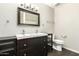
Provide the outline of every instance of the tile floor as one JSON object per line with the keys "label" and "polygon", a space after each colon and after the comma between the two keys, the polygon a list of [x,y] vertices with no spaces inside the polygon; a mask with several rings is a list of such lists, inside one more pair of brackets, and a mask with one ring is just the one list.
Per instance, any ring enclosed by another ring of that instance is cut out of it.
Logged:
{"label": "tile floor", "polygon": [[79,54],[76,53],[63,48],[63,51],[61,52],[57,51],[53,49],[54,50],[49,51],[48,56],[79,56]]}

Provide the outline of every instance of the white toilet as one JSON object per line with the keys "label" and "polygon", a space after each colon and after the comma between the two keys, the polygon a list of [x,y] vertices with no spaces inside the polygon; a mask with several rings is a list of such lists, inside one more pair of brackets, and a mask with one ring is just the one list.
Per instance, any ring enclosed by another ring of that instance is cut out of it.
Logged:
{"label": "white toilet", "polygon": [[58,51],[62,51],[63,46],[64,42],[63,40],[56,39],[54,40],[53,41],[53,49],[57,50]]}

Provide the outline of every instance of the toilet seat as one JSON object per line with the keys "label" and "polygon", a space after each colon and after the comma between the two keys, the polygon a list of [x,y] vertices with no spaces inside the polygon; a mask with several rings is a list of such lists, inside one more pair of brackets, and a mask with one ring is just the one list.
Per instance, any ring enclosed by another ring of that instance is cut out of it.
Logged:
{"label": "toilet seat", "polygon": [[59,40],[57,39],[52,41],[55,43],[60,44],[64,44],[64,41],[63,40]]}

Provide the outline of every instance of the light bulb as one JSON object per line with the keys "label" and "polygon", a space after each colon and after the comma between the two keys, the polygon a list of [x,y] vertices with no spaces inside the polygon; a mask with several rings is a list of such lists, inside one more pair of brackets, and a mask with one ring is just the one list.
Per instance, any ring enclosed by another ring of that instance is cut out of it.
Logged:
{"label": "light bulb", "polygon": [[31,5],[32,12],[34,9],[35,11],[35,6],[33,5]]}
{"label": "light bulb", "polygon": [[30,5],[29,3],[26,3],[26,8],[29,9]]}
{"label": "light bulb", "polygon": [[38,7],[35,7],[34,11],[37,12],[38,12]]}
{"label": "light bulb", "polygon": [[37,7],[34,8],[38,11],[39,8]]}

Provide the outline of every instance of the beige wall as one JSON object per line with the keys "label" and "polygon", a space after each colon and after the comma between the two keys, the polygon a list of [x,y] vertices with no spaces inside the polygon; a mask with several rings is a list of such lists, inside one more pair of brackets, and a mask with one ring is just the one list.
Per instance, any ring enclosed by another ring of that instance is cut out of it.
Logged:
{"label": "beige wall", "polygon": [[[39,11],[38,11],[40,14],[40,27],[34,26],[27,26],[29,25],[22,26],[18,26],[17,23],[17,9],[18,5],[17,4],[13,4],[9,3],[10,4],[6,3],[7,4],[3,3],[1,4],[0,2],[0,37],[7,36],[13,36],[19,33],[22,33],[23,28],[26,32],[27,33],[32,33],[36,32],[37,29],[39,32],[48,32],[46,33],[52,32],[53,34],[53,24],[54,16],[53,18],[54,10],[48,6],[44,4],[35,4],[38,8],[39,6]],[[8,23],[6,23],[6,19],[7,20],[11,21]]]}
{"label": "beige wall", "polygon": [[56,34],[60,37],[65,36],[63,35],[67,36],[67,37],[63,39],[65,43],[64,42],[64,47],[65,47],[72,50],[77,51],[79,51],[79,4],[62,4],[58,6],[55,8],[55,29],[54,30],[55,34]]}

